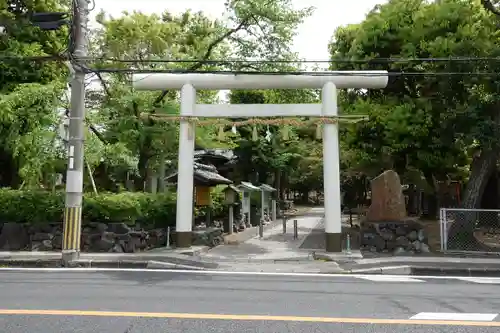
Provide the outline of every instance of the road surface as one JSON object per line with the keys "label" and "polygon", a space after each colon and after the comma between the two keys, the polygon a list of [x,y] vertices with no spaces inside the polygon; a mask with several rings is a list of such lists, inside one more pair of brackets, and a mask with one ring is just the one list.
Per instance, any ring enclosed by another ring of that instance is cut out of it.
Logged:
{"label": "road surface", "polygon": [[269,333],[292,332],[336,332],[340,333],[359,332],[474,333],[491,333],[500,331],[500,279],[463,279],[422,277],[352,276],[330,276],[289,274],[281,275],[237,274],[225,272],[162,272],[119,270],[69,272],[65,270],[57,271],[49,269],[15,271],[0,268],[0,333],[52,333],[56,332],[107,333],[135,333],[180,332],[207,333],[250,332]]}

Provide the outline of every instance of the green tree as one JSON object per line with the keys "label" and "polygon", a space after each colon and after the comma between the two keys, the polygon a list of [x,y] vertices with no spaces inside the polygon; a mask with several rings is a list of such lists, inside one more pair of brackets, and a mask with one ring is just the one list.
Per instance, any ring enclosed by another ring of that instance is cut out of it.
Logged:
{"label": "green tree", "polygon": [[[467,208],[478,208],[488,179],[495,169],[499,151],[499,143],[497,134],[499,116],[498,81],[490,77],[473,74],[479,72],[498,72],[497,62],[463,61],[396,62],[389,65],[370,63],[354,67],[359,68],[385,68],[406,74],[394,79],[389,88],[362,94],[357,92],[347,100],[356,100],[353,109],[363,107],[370,115],[370,121],[360,126],[355,133],[351,133],[350,141],[369,161],[385,155],[394,168],[400,171],[410,167],[421,171],[432,187],[434,179],[441,180],[451,173],[456,172],[467,162],[467,153],[472,151],[469,180],[464,194],[463,205]],[[343,58],[359,60],[381,57],[406,58],[488,57],[498,56],[499,46],[497,19],[483,8],[479,1],[446,0],[433,2],[417,0],[391,0],[387,4],[376,7],[361,24],[348,26],[338,30],[330,47],[333,60]],[[474,244],[472,233],[473,223],[466,218],[455,224],[454,234],[459,231]],[[461,75],[439,74],[452,72],[465,73]],[[346,68],[337,64],[334,68]]]}
{"label": "green tree", "polygon": [[[102,58],[120,58],[95,64],[101,68],[112,68],[118,70],[111,74],[99,74],[104,84],[104,90],[91,95],[92,106],[100,110],[101,119],[107,130],[100,136],[106,145],[122,143],[138,161],[136,188],[140,188],[149,175],[159,169],[162,175],[165,160],[171,160],[174,166],[177,154],[177,124],[173,122],[160,122],[151,117],[142,117],[142,113],[174,114],[178,112],[178,92],[130,92],[128,76],[124,73],[127,68],[162,70],[180,68],[193,71],[201,69],[208,70],[247,68],[252,66],[220,59],[244,59],[257,58],[267,60],[291,56],[289,47],[297,26],[311,12],[310,8],[295,10],[289,0],[272,1],[228,1],[226,5],[225,20],[211,20],[202,13],[186,12],[176,16],[166,11],[160,15],[146,15],[138,12],[126,13],[119,18],[107,17],[104,12],[97,16],[102,27],[93,33],[93,55]],[[218,126],[211,126],[197,129],[197,146],[202,147],[212,147],[224,144],[216,141]],[[215,102],[218,98],[215,92],[201,91],[198,98],[208,103]],[[160,61],[166,59],[188,60],[184,63]],[[158,62],[147,62],[152,60],[161,60]]]}
{"label": "green tree", "polygon": [[[401,61],[391,64],[390,70],[408,73],[395,79],[387,89],[369,92],[361,98],[365,100],[351,109],[361,108],[370,113],[370,121],[359,126],[352,138],[356,147],[370,153],[365,156],[371,160],[378,155],[389,155],[394,168],[402,172],[409,164],[422,171],[428,180],[442,179],[458,166],[463,165],[466,148],[479,140],[487,152],[495,139],[483,127],[491,122],[486,111],[491,104],[480,98],[495,98],[496,83],[488,78],[483,79],[472,76],[430,75],[426,73],[494,71],[493,64],[477,62],[428,62],[418,63]],[[361,24],[349,26],[338,30],[330,47],[333,60],[343,58],[358,60],[374,58],[437,58],[463,56],[490,56],[499,51],[494,36],[497,32],[494,28],[494,20],[475,2],[452,0],[429,3],[418,0],[395,0],[375,8]],[[465,202],[467,206],[478,206],[477,193],[468,189]],[[358,68],[387,68],[387,64],[369,64],[356,66]],[[471,184],[481,178],[472,171]]]}
{"label": "green tree", "polygon": [[28,60],[27,57],[38,57],[57,56],[66,49],[68,29],[63,28],[59,31],[43,31],[31,24],[29,18],[31,12],[68,11],[67,1],[60,0],[36,1],[0,0],[0,23],[4,28],[0,38],[0,47],[3,59],[0,63],[0,117],[1,121],[0,136],[0,186],[17,187],[22,185],[38,185],[52,175],[58,165],[58,161],[61,157],[61,151],[57,141],[56,130],[60,119],[59,115],[67,70],[61,63],[44,61]]}
{"label": "green tree", "polygon": [[[321,145],[314,141],[316,130],[311,128],[296,128],[284,125],[272,126],[256,125],[259,136],[256,141],[253,135],[253,126],[244,126],[238,129],[239,136],[235,141],[237,145],[235,152],[239,162],[238,169],[243,180],[248,180],[260,183],[273,183],[282,193],[284,188],[292,188],[306,192],[318,185],[318,167],[322,170],[322,162],[318,164],[318,153],[321,160]],[[230,102],[234,104],[279,104],[318,103],[318,95],[315,91],[305,90],[294,90],[232,91],[230,95]],[[271,138],[267,141],[266,134],[268,130],[271,134]]]}

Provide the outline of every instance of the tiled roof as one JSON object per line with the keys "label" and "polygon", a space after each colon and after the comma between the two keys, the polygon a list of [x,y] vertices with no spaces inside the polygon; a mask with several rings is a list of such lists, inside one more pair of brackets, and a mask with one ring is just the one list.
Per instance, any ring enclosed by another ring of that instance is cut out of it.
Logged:
{"label": "tiled roof", "polygon": [[[214,166],[201,164],[195,162],[194,165],[193,175],[195,179],[210,186],[221,184],[232,184],[232,181],[218,174],[217,170]],[[176,172],[166,177],[166,180],[173,182],[177,182],[177,178],[178,172]]]}
{"label": "tiled roof", "polygon": [[272,187],[271,186],[266,184],[262,184],[261,186],[260,184],[260,187],[263,191],[272,192],[276,191],[276,189]]}
{"label": "tiled roof", "polygon": [[252,191],[260,191],[260,188],[253,185],[252,183],[248,182],[241,182],[241,184],[237,186],[241,189],[239,190]]}
{"label": "tiled roof", "polygon": [[226,184],[231,184],[234,182],[217,173],[216,167],[204,165],[199,163],[195,163],[194,166],[194,177],[202,181],[211,182],[209,183]]}

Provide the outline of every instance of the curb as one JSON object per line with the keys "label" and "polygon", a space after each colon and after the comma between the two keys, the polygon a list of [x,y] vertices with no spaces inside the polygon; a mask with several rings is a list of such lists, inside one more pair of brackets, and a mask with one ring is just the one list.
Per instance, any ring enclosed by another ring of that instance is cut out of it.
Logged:
{"label": "curb", "polygon": [[[181,260],[178,262],[168,262],[153,260],[131,260],[93,259],[80,259],[72,262],[65,268],[116,268],[139,269],[149,269],[153,270],[158,269],[171,269],[194,270],[216,269],[220,266],[216,263],[198,262],[190,261],[194,264],[189,264],[189,261],[185,262]],[[61,268],[65,267],[60,259],[0,259],[0,267],[4,267],[37,268]]]}
{"label": "curb", "polygon": [[352,251],[352,253],[331,253],[321,252],[316,250],[311,252],[314,259],[315,260],[321,260],[329,262],[333,261],[337,262],[338,261],[351,261],[357,259],[362,259],[363,255],[358,251]]}
{"label": "curb", "polygon": [[77,260],[71,262],[68,268],[130,268],[143,269],[147,268],[147,261],[123,260],[89,260],[81,259]]}
{"label": "curb", "polygon": [[360,269],[355,269],[345,270],[344,273],[351,274],[370,274],[381,275],[379,274],[386,275],[412,275],[412,267],[407,265],[401,265],[399,266],[391,266],[379,267]]}
{"label": "curb", "polygon": [[433,266],[421,266],[401,265],[399,266],[389,266],[360,269],[355,269],[345,270],[344,273],[349,274],[365,274],[400,275],[423,276],[458,276],[481,277],[500,277],[500,268],[489,268],[483,267],[471,268],[466,267],[462,268]]}
{"label": "curb", "polygon": [[500,277],[500,268],[452,268],[448,268],[432,266],[422,266],[420,267],[411,267],[412,275],[421,276],[427,275],[448,276],[459,276],[482,277]]}
{"label": "curb", "polygon": [[176,264],[169,263],[156,261],[148,261],[146,265],[146,269],[157,270],[171,269],[186,270],[205,270],[205,268],[193,266]]}
{"label": "curb", "polygon": [[306,255],[302,256],[293,257],[273,258],[266,259],[244,258],[218,258],[213,260],[221,265],[234,264],[264,264],[271,263],[269,264],[278,263],[310,263],[315,261],[311,255]]}
{"label": "curb", "polygon": [[0,267],[14,267],[35,268],[59,268],[63,267],[60,259],[0,259]]}
{"label": "curb", "polygon": [[151,261],[160,262],[178,265],[182,265],[194,267],[199,267],[209,269],[215,269],[219,265],[215,262],[202,260],[197,256],[192,256],[175,253],[170,253],[166,255],[151,253],[143,253],[145,254],[127,255],[123,255],[109,256],[105,254],[98,254],[81,256],[79,261],[84,262],[92,261],[92,263],[107,262],[109,263],[114,262],[122,262],[122,266],[129,262],[132,266],[138,262],[146,263]]}
{"label": "curb", "polygon": [[[199,256],[210,251],[211,247],[207,246],[197,246],[196,244],[196,247],[200,247],[195,250],[188,250],[190,249],[182,250],[178,250],[177,252],[173,252],[173,254],[179,254],[188,257],[194,257]],[[169,251],[173,249],[171,246],[170,248],[164,247],[159,247],[161,248],[157,248],[146,251],[145,253],[153,255],[160,253],[165,250]]]}

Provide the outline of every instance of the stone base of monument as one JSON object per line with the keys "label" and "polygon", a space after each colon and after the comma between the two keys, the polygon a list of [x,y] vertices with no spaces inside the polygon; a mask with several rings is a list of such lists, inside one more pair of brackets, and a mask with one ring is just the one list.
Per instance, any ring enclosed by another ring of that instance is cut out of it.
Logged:
{"label": "stone base of monument", "polygon": [[384,253],[396,255],[407,255],[423,253],[429,253],[430,249],[428,244],[428,240],[425,234],[423,226],[417,221],[410,219],[400,221],[363,222],[361,225],[360,236],[360,250],[378,253]]}

